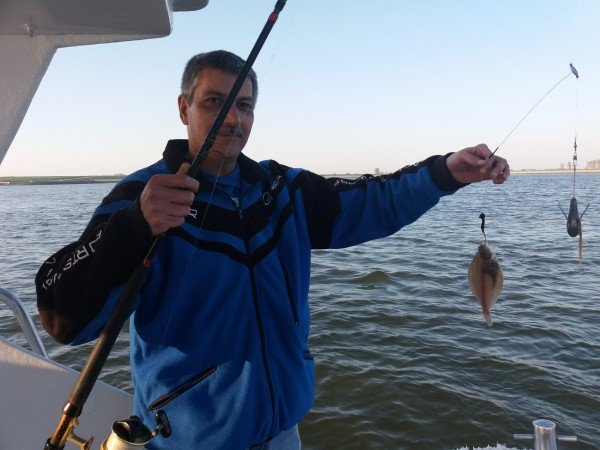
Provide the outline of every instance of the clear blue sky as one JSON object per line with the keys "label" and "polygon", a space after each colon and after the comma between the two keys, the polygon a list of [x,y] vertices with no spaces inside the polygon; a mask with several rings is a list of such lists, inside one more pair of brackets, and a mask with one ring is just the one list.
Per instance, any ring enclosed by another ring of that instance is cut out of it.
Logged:
{"label": "clear blue sky", "polygon": [[[600,157],[600,0],[417,0],[289,0],[255,65],[259,79],[260,91],[253,132],[245,152],[255,160],[273,158],[287,165],[304,167],[319,173],[391,171],[434,154],[441,154],[484,142],[494,149],[538,99],[568,72],[572,60],[582,78],[567,77],[530,115],[498,151],[515,169],[556,167],[571,160],[573,137],[578,134],[579,165]],[[79,175],[129,173],[159,159],[167,139],[187,137],[179,120],[176,102],[182,69],[189,57],[198,52],[223,48],[246,58],[276,0],[211,0],[203,11],[174,14],[174,32],[167,38],[134,42],[59,49],[51,64],[21,127],[0,168],[0,176],[33,175]]]}

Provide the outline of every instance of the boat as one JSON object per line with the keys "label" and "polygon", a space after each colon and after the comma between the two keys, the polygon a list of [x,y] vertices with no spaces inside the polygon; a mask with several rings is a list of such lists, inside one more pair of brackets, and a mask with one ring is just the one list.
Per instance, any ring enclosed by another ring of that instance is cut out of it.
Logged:
{"label": "boat", "polygon": [[[19,298],[6,289],[0,288],[0,298],[12,311],[26,337],[29,349],[15,344],[0,335],[0,394],[5,405],[12,405],[0,415],[0,448],[4,449],[23,450],[41,448],[51,434],[58,421],[58,415],[68,395],[78,376],[76,371],[56,362],[49,358],[41,339],[26,310]],[[89,442],[89,437],[104,438],[116,418],[128,417],[131,413],[133,400],[130,394],[102,382],[97,382],[89,398],[85,409],[80,418],[77,435],[86,436],[80,442]],[[93,444],[90,448],[100,448]]]}
{"label": "boat", "polygon": [[[3,63],[0,69],[0,96],[3,100],[3,107],[0,111],[0,164],[4,158],[41,81],[57,49],[66,47],[164,37],[172,33],[172,13],[199,10],[206,6],[207,0],[105,0],[100,12],[94,0],[56,0],[51,3],[41,0],[5,0],[0,6],[0,59]],[[0,335],[0,396],[5,406],[0,414],[0,449],[29,450],[42,447],[54,429],[65,401],[79,374],[74,370],[50,358],[24,305],[16,295],[0,286],[0,302],[8,306],[26,338],[27,348]],[[84,449],[104,449],[103,440],[114,426],[116,420],[126,418],[132,413],[132,395],[103,382],[96,382],[82,414],[75,432],[69,439],[68,447]],[[556,440],[573,441],[574,437],[557,436],[552,421],[534,421],[534,435],[515,435],[516,439],[534,440],[534,447],[546,450],[556,449]],[[487,449],[503,450],[513,448],[498,444]],[[466,446],[460,450],[471,450]]]}
{"label": "boat", "polygon": [[[166,37],[172,32],[174,13],[200,10],[207,5],[208,0],[106,0],[99,6],[95,0],[58,0],[51,2],[40,0],[5,0],[0,5],[0,96],[3,100],[0,110],[0,164],[6,155],[40,83],[56,52],[60,48]],[[72,369],[50,359],[35,327],[19,297],[0,286],[0,301],[9,307],[25,336],[29,349],[15,343],[0,335],[0,396],[5,407],[0,415],[0,450],[29,450],[42,447],[58,423],[59,414],[79,374]],[[115,420],[129,417],[132,409],[132,395],[102,382],[97,382],[89,397],[76,430],[65,447],[88,449],[98,449],[109,432]]]}

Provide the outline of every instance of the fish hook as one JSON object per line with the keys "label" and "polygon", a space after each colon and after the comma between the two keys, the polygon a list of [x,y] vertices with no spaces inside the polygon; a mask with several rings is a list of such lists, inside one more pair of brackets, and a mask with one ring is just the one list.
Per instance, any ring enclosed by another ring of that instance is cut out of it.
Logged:
{"label": "fish hook", "polygon": [[485,231],[485,214],[483,213],[481,213],[479,217],[481,220],[481,230],[484,236],[484,242],[487,242],[487,239]]}

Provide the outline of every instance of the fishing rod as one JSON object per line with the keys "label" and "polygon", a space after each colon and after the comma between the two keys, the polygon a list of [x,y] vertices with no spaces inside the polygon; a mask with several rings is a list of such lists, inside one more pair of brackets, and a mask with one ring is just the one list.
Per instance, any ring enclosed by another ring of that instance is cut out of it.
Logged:
{"label": "fishing rod", "polygon": [[[75,435],[73,431],[77,424],[85,403],[125,322],[129,316],[134,303],[148,277],[153,259],[169,231],[156,236],[145,257],[134,270],[120,295],[116,305],[89,356],[75,384],[63,409],[61,418],[51,437],[46,441],[44,450],[63,450],[67,441],[73,442],[84,450],[90,448],[93,438],[86,441]],[[187,174],[192,177],[196,178],[211,149],[222,126],[250,70],[287,0],[277,0],[275,6],[262,30],[204,141],[194,158]],[[153,438],[159,431],[166,437],[170,432],[166,417],[157,417],[158,427],[150,434]]]}
{"label": "fishing rod", "polygon": [[570,75],[574,75],[578,80],[579,75],[575,67],[570,63],[569,65],[570,71],[545,93],[534,105],[522,118],[510,131],[491,154],[490,157],[493,156],[500,147],[513,133],[519,126],[536,107],[541,103],[543,99],[547,96]]}

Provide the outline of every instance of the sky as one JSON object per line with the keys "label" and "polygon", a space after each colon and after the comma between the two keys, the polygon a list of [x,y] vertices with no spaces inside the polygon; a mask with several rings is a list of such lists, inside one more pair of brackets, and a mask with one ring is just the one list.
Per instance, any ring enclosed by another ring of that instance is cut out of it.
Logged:
{"label": "sky", "polygon": [[[578,142],[579,169],[589,160],[600,159],[600,11],[599,0],[371,0],[288,0],[254,66],[259,80],[259,95],[252,134],[244,152],[255,160],[274,159],[288,166],[302,167],[323,174],[390,172],[434,154],[444,154],[484,142],[493,150],[547,91],[568,73],[571,61],[581,77],[569,76],[537,106],[498,150],[514,170],[555,168],[572,160],[574,136]],[[206,50],[227,49],[246,59],[276,0],[211,0],[204,10],[174,14],[172,34],[166,38],[59,49],[40,85],[22,125],[0,167],[0,176],[79,175],[128,174],[160,159],[167,139],[186,138],[186,130],[179,120],[177,101],[182,70],[189,57]]]}

